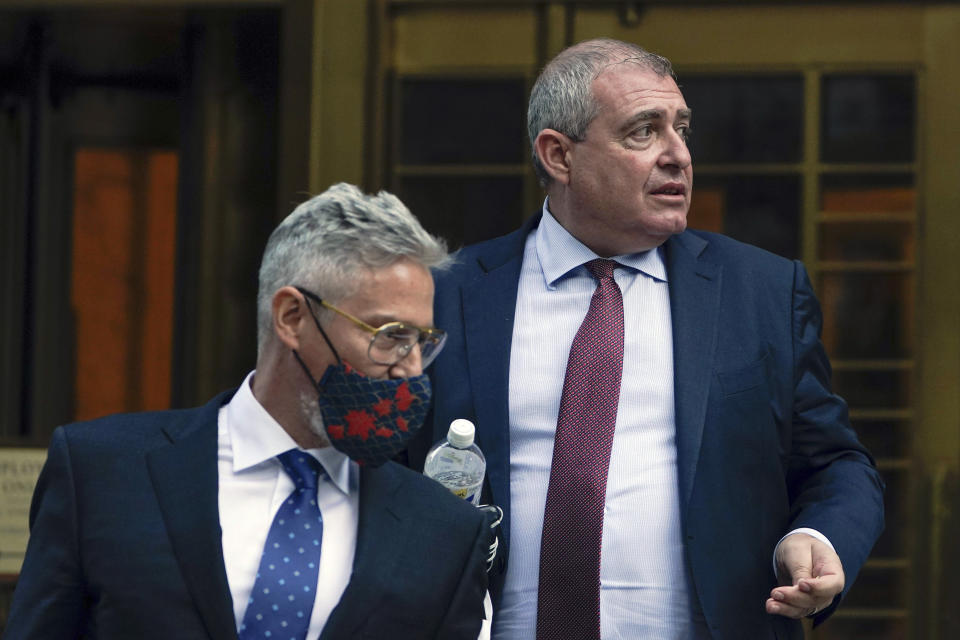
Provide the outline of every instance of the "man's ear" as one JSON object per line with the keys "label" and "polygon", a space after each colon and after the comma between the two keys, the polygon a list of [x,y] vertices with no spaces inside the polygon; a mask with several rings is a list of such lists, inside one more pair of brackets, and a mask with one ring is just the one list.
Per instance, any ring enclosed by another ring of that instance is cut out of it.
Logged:
{"label": "man's ear", "polygon": [[567,136],[553,129],[542,129],[534,142],[534,147],[542,166],[555,181],[565,185],[569,183],[570,177],[570,151],[572,147],[572,140]]}
{"label": "man's ear", "polygon": [[306,306],[305,298],[293,286],[283,286],[275,292],[272,299],[272,326],[277,337],[284,345],[291,349],[299,349],[299,337],[307,322],[312,322],[309,311]]}

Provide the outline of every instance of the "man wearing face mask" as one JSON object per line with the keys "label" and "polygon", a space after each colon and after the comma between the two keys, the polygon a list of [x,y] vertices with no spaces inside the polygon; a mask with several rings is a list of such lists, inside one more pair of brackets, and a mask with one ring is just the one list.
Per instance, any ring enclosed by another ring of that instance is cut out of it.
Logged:
{"label": "man wearing face mask", "polygon": [[459,500],[434,481],[389,461],[419,429],[430,404],[430,385],[422,371],[442,349],[446,334],[432,327],[433,282],[429,271],[448,261],[443,243],[426,233],[400,201],[386,193],[369,197],[343,183],[299,206],[269,237],[258,280],[258,364],[239,387],[196,409],[115,416],[58,428],[30,510],[31,537],[4,638],[210,638],[214,639],[477,638],[483,625],[487,554],[494,540],[488,515]]}

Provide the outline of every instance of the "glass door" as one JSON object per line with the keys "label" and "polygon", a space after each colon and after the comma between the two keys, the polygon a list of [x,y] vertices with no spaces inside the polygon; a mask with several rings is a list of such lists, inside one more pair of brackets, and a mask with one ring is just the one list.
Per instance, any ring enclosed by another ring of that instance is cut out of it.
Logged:
{"label": "glass door", "polygon": [[927,3],[719,3],[610,3],[377,0],[371,38],[379,44],[370,99],[382,139],[371,144],[369,177],[401,194],[430,229],[448,237],[453,247],[509,231],[539,206],[543,196],[530,168],[523,126],[527,91],[544,63],[568,44],[595,36],[635,42],[672,60],[688,103],[695,113],[692,144],[696,182],[689,226],[726,233],[807,265],[824,311],[823,339],[833,364],[835,388],[849,400],[852,424],[876,458],[887,485],[885,532],[841,609],[824,627],[806,630],[809,638],[947,638],[960,626],[951,612],[957,563],[948,540],[960,531],[949,496],[960,495],[957,467],[960,460],[960,357],[957,248],[960,196],[955,174],[960,146],[957,121],[960,9]]}

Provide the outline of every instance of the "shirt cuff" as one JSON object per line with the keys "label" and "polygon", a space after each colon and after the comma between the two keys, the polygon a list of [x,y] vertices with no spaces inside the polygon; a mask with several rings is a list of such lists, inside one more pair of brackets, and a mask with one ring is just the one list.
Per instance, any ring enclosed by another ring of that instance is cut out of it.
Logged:
{"label": "shirt cuff", "polygon": [[810,528],[798,528],[789,532],[781,538],[775,546],[773,557],[773,568],[774,574],[779,580],[779,574],[777,568],[777,563],[776,559],[778,550],[781,543],[789,536],[798,533],[803,533],[815,538],[830,547],[830,549],[836,553],[836,551],[829,539],[817,530]]}

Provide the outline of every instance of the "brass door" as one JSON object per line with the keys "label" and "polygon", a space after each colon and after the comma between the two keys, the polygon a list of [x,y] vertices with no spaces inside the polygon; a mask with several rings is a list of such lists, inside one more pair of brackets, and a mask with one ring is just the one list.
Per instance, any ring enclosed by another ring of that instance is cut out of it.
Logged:
{"label": "brass door", "polygon": [[958,530],[948,508],[957,491],[957,464],[960,451],[960,340],[960,270],[956,265],[960,224],[953,212],[960,199],[955,177],[960,145],[960,117],[953,106],[960,97],[960,78],[953,62],[960,58],[960,9],[936,4],[743,3],[713,7],[698,3],[377,1],[369,5],[370,72],[365,174],[368,185],[397,191],[431,230],[446,236],[454,247],[508,232],[539,207],[543,197],[530,168],[524,127],[526,94],[543,63],[569,43],[601,35],[635,42],[672,60],[686,97],[695,114],[692,147],[696,180],[690,226],[717,230],[807,263],[824,309],[824,340],[833,361],[835,388],[849,400],[854,427],[877,458],[886,482],[887,529],[843,606],[825,626],[807,632],[810,638],[947,638],[960,627],[946,603],[956,591],[947,577],[957,565],[949,540]]}

